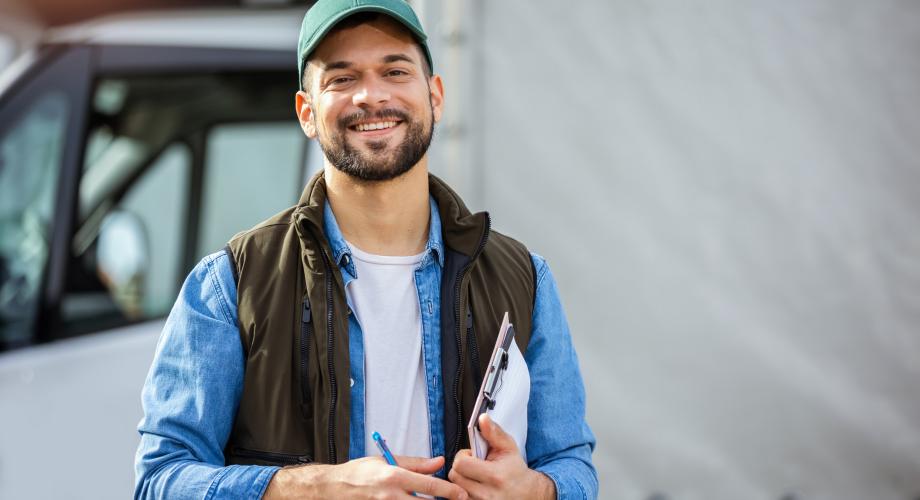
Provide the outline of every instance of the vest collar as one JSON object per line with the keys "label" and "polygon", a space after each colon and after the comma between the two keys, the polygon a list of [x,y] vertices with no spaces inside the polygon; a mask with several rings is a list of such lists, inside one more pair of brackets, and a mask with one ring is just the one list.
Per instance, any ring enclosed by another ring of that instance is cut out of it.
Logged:
{"label": "vest collar", "polygon": [[429,173],[429,192],[438,205],[442,224],[444,240],[447,247],[463,254],[474,260],[482,250],[489,235],[490,229],[490,218],[487,212],[471,213],[457,193],[452,190],[445,182]]}
{"label": "vest collar", "polygon": [[298,226],[305,223],[313,226],[316,231],[323,231],[323,209],[325,204],[326,196],[325,182],[322,169],[312,177],[303,191],[294,214],[295,222]]}
{"label": "vest collar", "polygon": [[[490,220],[487,212],[471,213],[457,193],[435,175],[429,173],[429,192],[438,208],[443,234],[443,241],[448,248],[461,253],[472,259],[476,258],[483,247],[490,231]],[[298,206],[293,215],[295,224],[301,229],[304,224],[310,225],[317,236],[321,235],[325,238],[324,222],[326,198],[325,180],[322,169],[309,181],[302,194]],[[429,246],[432,241],[429,236]],[[332,261],[333,255],[328,255]]]}

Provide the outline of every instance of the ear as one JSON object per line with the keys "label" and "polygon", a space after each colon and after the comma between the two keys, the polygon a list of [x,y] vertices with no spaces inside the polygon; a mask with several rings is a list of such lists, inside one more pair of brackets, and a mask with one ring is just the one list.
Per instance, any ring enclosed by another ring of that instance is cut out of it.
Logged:
{"label": "ear", "polygon": [[310,95],[306,92],[301,90],[296,93],[295,98],[295,111],[301,126],[306,136],[311,139],[316,138],[316,128],[313,110],[312,99]]}
{"label": "ear", "polygon": [[429,80],[430,98],[433,111],[433,116],[435,123],[439,122],[441,119],[443,110],[444,94],[443,83],[441,77],[436,74],[430,77]]}

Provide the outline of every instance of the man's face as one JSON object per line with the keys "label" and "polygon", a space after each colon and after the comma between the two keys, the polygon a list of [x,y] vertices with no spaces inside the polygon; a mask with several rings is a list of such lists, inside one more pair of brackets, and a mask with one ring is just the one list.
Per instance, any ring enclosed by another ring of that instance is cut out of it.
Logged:
{"label": "man's face", "polygon": [[375,21],[339,30],[328,35],[313,53],[308,65],[307,92],[298,92],[297,107],[305,133],[312,138],[317,138],[327,159],[335,168],[355,178],[367,181],[378,181],[392,179],[408,171],[424,157],[430,144],[434,123],[441,118],[442,91],[439,76],[428,78],[422,63],[423,55],[411,35],[394,21],[382,17]]}

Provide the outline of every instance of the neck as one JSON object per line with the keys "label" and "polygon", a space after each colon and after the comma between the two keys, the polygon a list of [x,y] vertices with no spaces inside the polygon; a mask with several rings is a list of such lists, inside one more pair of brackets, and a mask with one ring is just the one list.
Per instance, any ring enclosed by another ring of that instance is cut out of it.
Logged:
{"label": "neck", "polygon": [[395,179],[384,181],[363,181],[345,174],[326,162],[324,174],[328,200],[335,215],[337,223],[345,239],[365,252],[379,255],[398,256],[413,255],[423,252],[427,242],[430,213],[427,162],[427,155],[409,171]]}

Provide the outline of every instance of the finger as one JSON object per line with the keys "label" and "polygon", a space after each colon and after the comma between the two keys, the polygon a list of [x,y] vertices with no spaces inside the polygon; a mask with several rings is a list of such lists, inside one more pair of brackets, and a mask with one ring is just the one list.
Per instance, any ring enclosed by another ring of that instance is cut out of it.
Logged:
{"label": "finger", "polygon": [[404,471],[400,478],[401,485],[408,491],[425,494],[437,497],[442,497],[454,500],[467,500],[468,496],[465,490],[459,486],[434,476],[420,474],[408,471]]}
{"label": "finger", "polygon": [[451,482],[458,485],[469,494],[470,498],[477,499],[485,498],[489,490],[487,486],[479,482],[464,476],[454,468],[453,468],[448,476]]}
{"label": "finger", "polygon": [[451,472],[455,471],[465,478],[489,485],[495,484],[496,478],[495,462],[491,463],[473,456],[469,450],[462,450],[455,455],[454,463]]}
{"label": "finger", "polygon": [[441,456],[431,458],[402,456],[395,456],[397,463],[400,467],[410,471],[425,474],[432,474],[441,469],[444,465],[444,458]]}
{"label": "finger", "polygon": [[494,422],[488,414],[482,414],[479,419],[479,426],[483,437],[488,443],[490,448],[489,455],[492,455],[492,450],[499,451],[508,452],[512,451],[518,453],[517,445],[513,438],[501,428],[498,424]]}

